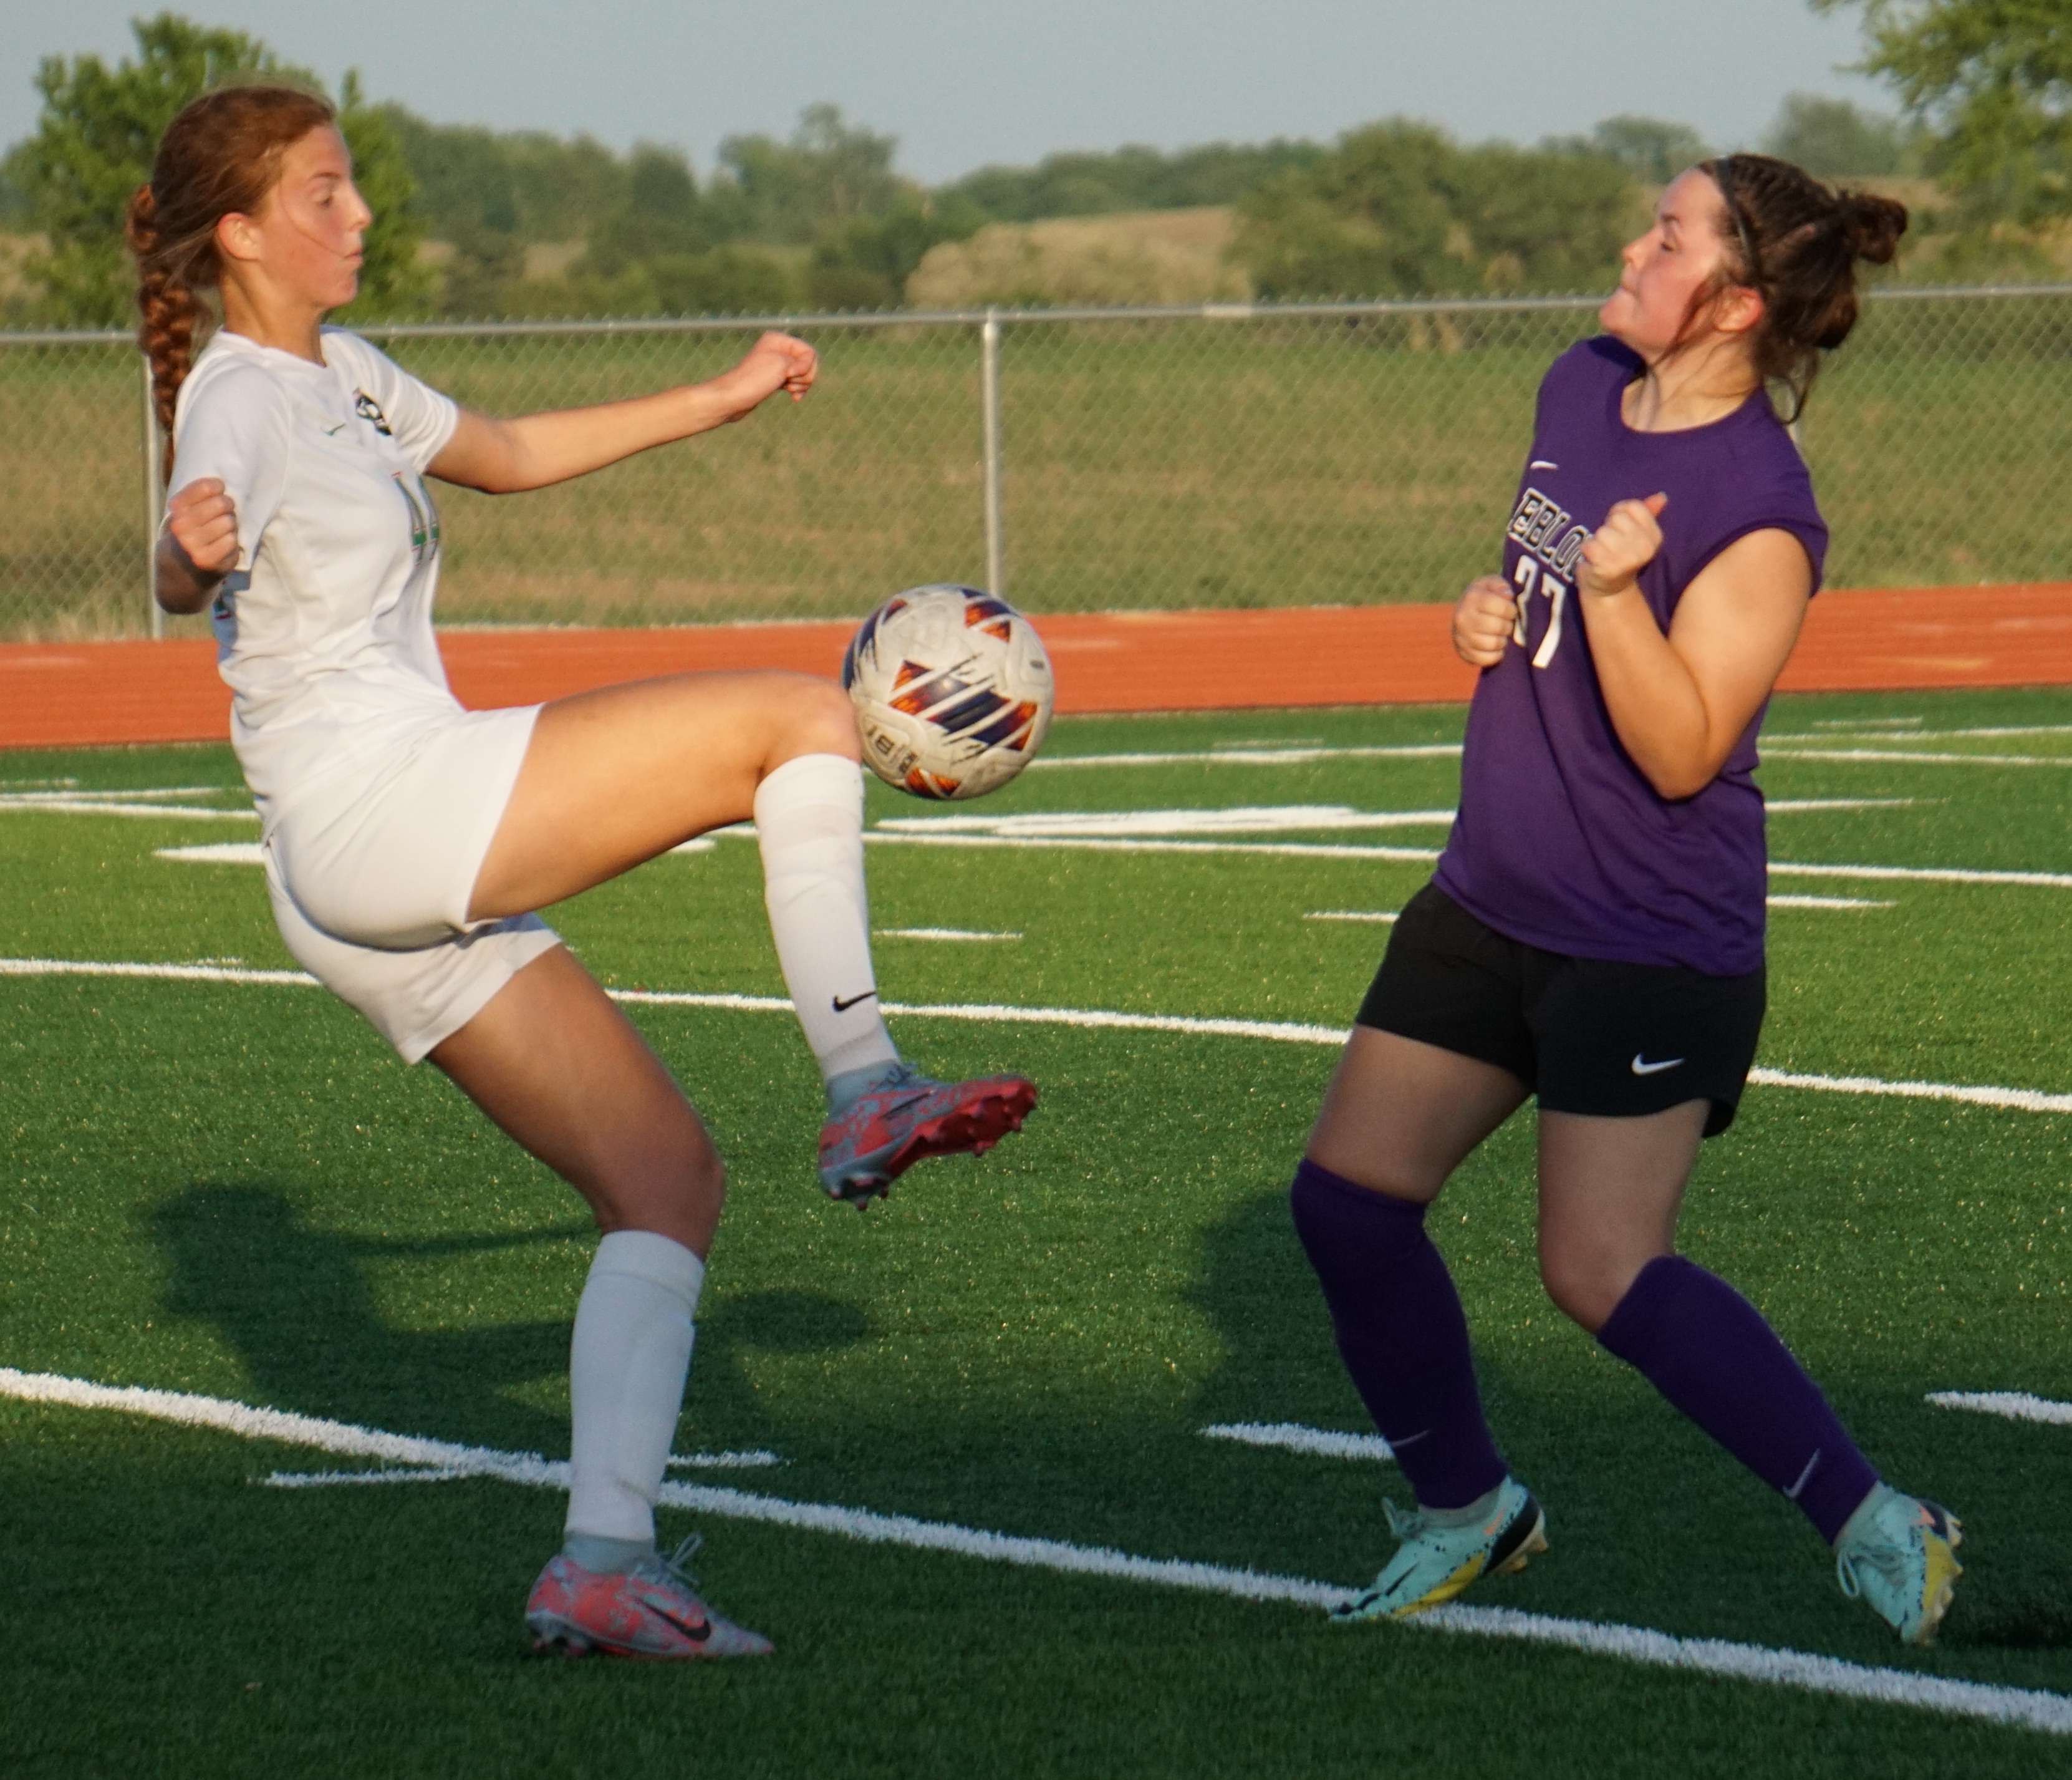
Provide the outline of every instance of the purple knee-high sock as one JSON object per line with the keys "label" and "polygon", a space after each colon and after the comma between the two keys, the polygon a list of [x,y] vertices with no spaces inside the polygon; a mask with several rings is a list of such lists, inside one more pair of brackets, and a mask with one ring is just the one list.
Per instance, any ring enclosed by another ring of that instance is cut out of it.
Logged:
{"label": "purple knee-high sock", "polygon": [[1363,1401],[1422,1506],[1443,1510],[1466,1506],[1502,1483],[1507,1473],[1482,1414],[1463,1312],[1444,1261],[1424,1230],[1424,1207],[1358,1186],[1306,1160],[1298,1168],[1290,1196],[1295,1227],[1322,1288],[1334,1322],[1339,1352]]}
{"label": "purple knee-high sock", "polygon": [[1597,1333],[1602,1346],[1642,1373],[1667,1399],[1769,1485],[1793,1501],[1830,1543],[1879,1479],[1815,1385],[1755,1308],[1725,1282],[1679,1255],[1649,1261]]}

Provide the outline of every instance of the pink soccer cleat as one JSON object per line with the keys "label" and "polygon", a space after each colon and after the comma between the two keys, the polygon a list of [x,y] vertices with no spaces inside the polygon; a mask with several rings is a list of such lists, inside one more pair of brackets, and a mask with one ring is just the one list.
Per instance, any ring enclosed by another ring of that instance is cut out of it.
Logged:
{"label": "pink soccer cleat", "polygon": [[668,1660],[771,1654],[770,1641],[711,1612],[696,1593],[694,1581],[682,1568],[699,1545],[693,1534],[668,1560],[654,1554],[625,1572],[602,1573],[589,1571],[563,1554],[555,1555],[541,1572],[528,1600],[525,1618],[540,1651],[559,1646],[571,1658],[594,1651],[615,1655]]}
{"label": "pink soccer cleat", "polygon": [[832,1197],[864,1206],[872,1197],[885,1196],[892,1181],[913,1164],[927,1157],[958,1153],[981,1154],[1005,1136],[1019,1129],[1038,1102],[1037,1087],[1024,1077],[1005,1075],[951,1084],[931,1080],[901,1061],[889,1066],[886,1074],[824,1126],[819,1142],[819,1172],[824,1189]]}

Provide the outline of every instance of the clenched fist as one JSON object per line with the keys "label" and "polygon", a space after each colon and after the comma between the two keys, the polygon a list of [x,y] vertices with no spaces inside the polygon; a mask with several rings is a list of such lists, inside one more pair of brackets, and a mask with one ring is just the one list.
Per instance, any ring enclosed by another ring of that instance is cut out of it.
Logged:
{"label": "clenched fist", "polygon": [[187,484],[171,497],[166,509],[166,530],[199,577],[218,579],[235,567],[240,551],[235,506],[221,480],[205,476]]}
{"label": "clenched fist", "polygon": [[1664,539],[1657,519],[1669,501],[1666,493],[1657,493],[1642,500],[1626,500],[1616,504],[1584,547],[1577,577],[1578,589],[1587,597],[1610,597],[1631,587],[1638,573],[1658,554]]}
{"label": "clenched fist", "polygon": [[1517,603],[1509,583],[1501,576],[1486,575],[1470,583],[1457,602],[1452,621],[1453,641],[1457,654],[1466,664],[1486,668],[1502,660],[1506,646],[1513,641],[1519,614]]}
{"label": "clenched fist", "polygon": [[803,399],[816,379],[818,362],[816,350],[805,342],[785,333],[773,331],[763,333],[739,364],[713,381],[710,387],[721,393],[725,408],[724,421],[738,421],[780,389],[796,401]]}

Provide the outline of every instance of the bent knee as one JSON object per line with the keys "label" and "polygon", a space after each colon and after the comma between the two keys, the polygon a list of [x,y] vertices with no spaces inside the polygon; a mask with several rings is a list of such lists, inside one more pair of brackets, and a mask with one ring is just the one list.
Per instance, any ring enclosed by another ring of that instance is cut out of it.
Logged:
{"label": "bent knee", "polygon": [[1443,1188],[1446,1176],[1442,1172],[1418,1167],[1407,1157],[1346,1149],[1318,1134],[1314,1134],[1304,1160],[1350,1184],[1388,1197],[1418,1205],[1430,1205]]}
{"label": "bent knee", "polygon": [[621,1153],[600,1160],[590,1180],[579,1183],[601,1232],[627,1228],[655,1230],[670,1234],[683,1229],[704,1229],[716,1222],[726,1196],[729,1179],[725,1164],[708,1143],[678,1146],[661,1146],[639,1154]]}
{"label": "bent knee", "polygon": [[1540,1258],[1540,1279],[1549,1299],[1561,1312],[1588,1332],[1595,1334],[1608,1321],[1651,1256],[1630,1257],[1600,1255],[1582,1257],[1543,1253]]}
{"label": "bent knee", "polygon": [[835,682],[804,675],[787,675],[782,694],[785,719],[771,763],[773,766],[793,757],[812,753],[833,753],[854,760],[861,758],[854,707],[847,692]]}

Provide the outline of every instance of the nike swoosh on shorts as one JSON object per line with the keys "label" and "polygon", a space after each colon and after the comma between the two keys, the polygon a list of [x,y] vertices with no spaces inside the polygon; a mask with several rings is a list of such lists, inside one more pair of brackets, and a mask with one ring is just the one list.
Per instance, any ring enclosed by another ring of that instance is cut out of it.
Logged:
{"label": "nike swoosh on shorts", "polygon": [[1688,1059],[1679,1057],[1653,1062],[1644,1061],[1642,1054],[1637,1053],[1632,1061],[1630,1066],[1632,1073],[1637,1076],[1650,1075],[1676,1067],[1685,1062]]}

